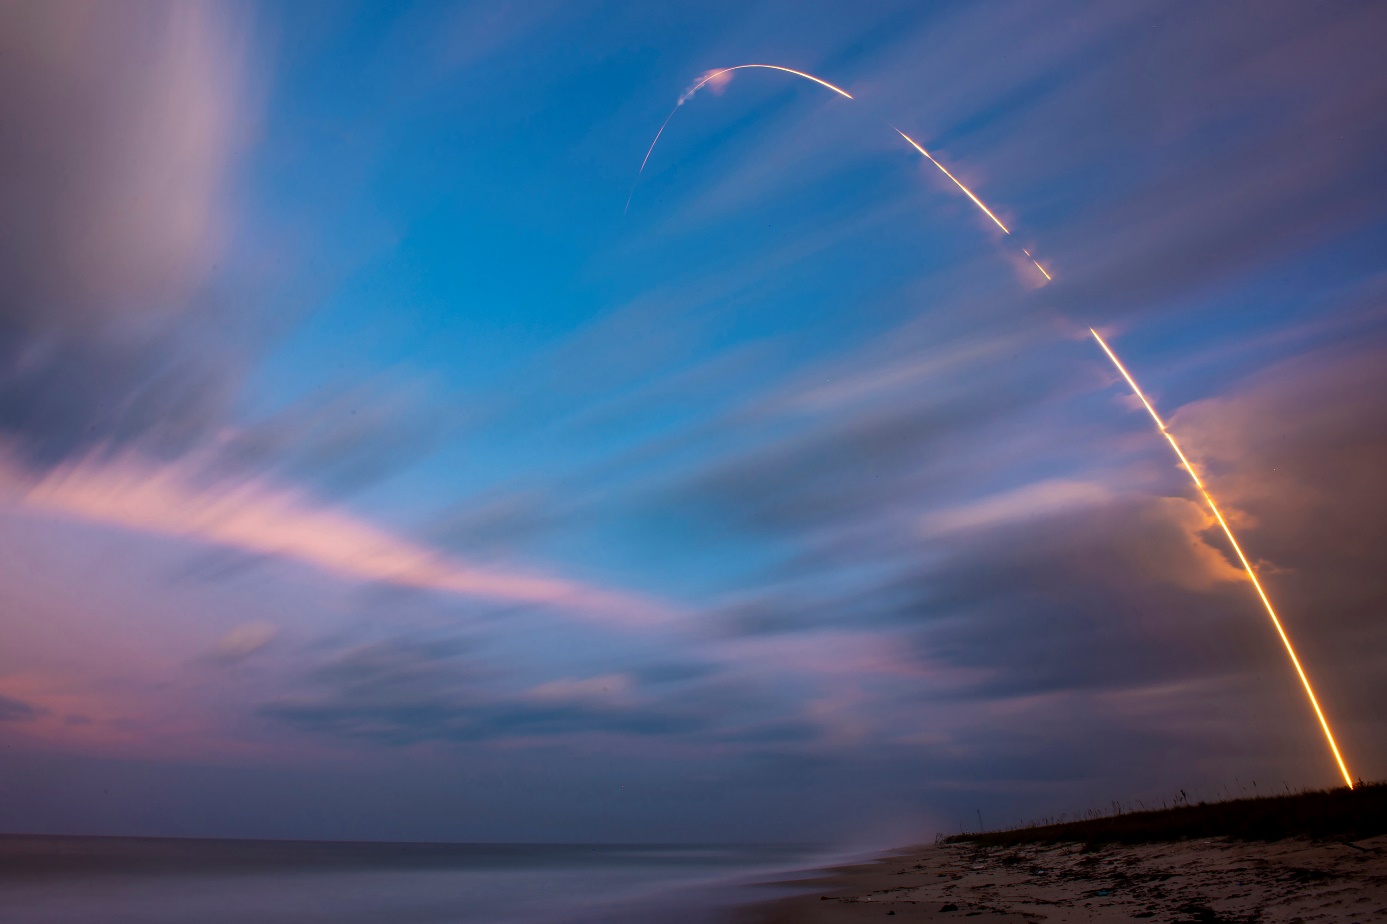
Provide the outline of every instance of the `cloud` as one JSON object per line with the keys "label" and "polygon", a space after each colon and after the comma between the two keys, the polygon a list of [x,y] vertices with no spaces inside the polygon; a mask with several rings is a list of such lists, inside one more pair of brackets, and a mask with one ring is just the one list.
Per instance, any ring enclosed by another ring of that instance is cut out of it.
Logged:
{"label": "cloud", "polygon": [[298,562],[349,580],[383,582],[465,596],[554,607],[617,624],[650,623],[669,615],[656,603],[620,592],[542,574],[476,567],[378,527],[344,509],[319,503],[297,490],[262,478],[221,478],[189,455],[176,462],[156,463],[128,451],[110,456],[91,455],[62,464],[35,479],[13,466],[1,474],[26,508],[165,536],[182,537],[250,554]]}
{"label": "cloud", "polygon": [[[1051,785],[1088,799],[1103,779],[1128,784],[1294,764],[1318,746],[1266,619],[1149,420],[1117,413],[1101,355],[1067,341],[1057,314],[1120,312],[1152,320],[1150,368],[1179,378],[1162,409],[1232,513],[1355,754],[1380,763],[1382,654],[1383,382],[1378,341],[1306,355],[1181,409],[1180,396],[1213,393],[1267,353],[1244,342],[1252,324],[1300,350],[1293,318],[1335,314],[1297,283],[1266,307],[1259,282],[1220,299],[1240,279],[1342,279],[1374,244],[1337,245],[1382,212],[1379,11],[1368,4],[1325,11],[1272,3],[1254,23],[1238,10],[1002,7],[865,14],[834,33],[778,4],[746,11],[738,30],[789,64],[826,61],[864,106],[758,80],[719,102],[701,96],[646,177],[653,231],[628,222],[630,247],[602,255],[615,232],[601,224],[639,156],[685,78],[710,62],[748,60],[739,41],[709,43],[698,16],[677,33],[678,54],[707,59],[672,74],[634,67],[654,101],[623,147],[592,114],[622,108],[602,46],[564,40],[560,62],[536,69],[531,46],[578,22],[527,9],[394,18],[366,81],[379,90],[331,112],[327,133],[399,130],[350,202],[436,168],[446,179],[424,222],[400,230],[403,258],[353,288],[351,312],[395,281],[441,312],[417,266],[476,173],[413,145],[421,113],[494,124],[480,97],[418,84],[455,65],[511,92],[474,165],[497,157],[487,144],[561,132],[573,145],[533,145],[535,189],[511,187],[494,205],[555,231],[552,274],[495,308],[569,305],[512,329],[535,353],[448,368],[444,401],[374,376],[265,410],[321,368],[290,344],[243,395],[249,349],[233,333],[255,299],[226,299],[216,272],[253,58],[222,8],[143,5],[50,5],[0,11],[0,114],[18,133],[0,140],[0,202],[22,218],[0,230],[0,267],[18,282],[0,297],[0,426],[15,458],[0,474],[25,524],[50,516],[179,539],[218,561],[303,565],[374,591],[321,598],[316,582],[144,580],[141,592],[66,614],[101,655],[113,631],[133,650],[145,641],[125,614],[157,627],[173,668],[126,659],[98,667],[191,714],[260,710],[232,733],[383,749],[442,742],[467,755],[540,741],[557,753],[625,747],[656,763],[681,747],[687,767],[747,801],[737,761],[775,758],[772,787],[812,790],[815,804],[964,799],[990,787],[1032,793]],[[1039,295],[1018,290],[970,204],[876,122],[868,99],[958,170],[1058,275]],[[450,406],[469,409],[465,472],[442,465],[382,496],[413,516],[441,491],[472,495],[425,538],[345,508],[339,499],[400,471],[457,436]],[[542,541],[546,551],[692,600],[678,612],[615,587],[509,564],[514,549]],[[599,625],[520,618],[471,621],[468,644],[393,633],[455,624],[481,600],[573,612]],[[92,736],[140,714],[132,740],[170,723],[157,707],[104,714],[106,688],[77,703],[37,696],[56,715],[92,714]],[[303,174],[276,172],[315,143],[292,118],[294,151],[267,150],[272,201]],[[456,290],[485,311],[456,329],[488,337],[490,288]],[[164,562],[169,542],[129,543],[131,563]],[[1232,365],[1188,339],[1240,339]],[[25,138],[62,149],[54,168],[31,157]],[[97,530],[64,528],[63,559]],[[254,669],[197,672],[210,654]],[[415,219],[410,183],[389,221]],[[142,163],[127,163],[134,137],[153,142]],[[130,216],[129,236],[112,239],[113,212]],[[546,779],[550,761],[506,764]],[[593,89],[555,101],[555,85]],[[626,308],[589,316],[606,298]]]}
{"label": "cloud", "polygon": [[624,674],[610,674],[583,678],[563,678],[539,684],[526,691],[525,696],[538,702],[606,702],[615,704],[628,698],[634,689],[632,678]]}
{"label": "cloud", "polygon": [[1041,517],[1069,508],[1094,506],[1111,499],[1111,492],[1101,484],[1055,479],[1021,486],[963,506],[933,511],[924,516],[922,527],[928,536],[997,525],[1019,520]]}
{"label": "cloud", "polygon": [[[1085,480],[1054,478],[1015,482],[1036,459],[1015,453],[1012,467],[944,470],[947,488],[936,491],[937,461],[922,443],[916,471],[835,465],[833,453],[802,450],[844,440],[844,421],[829,415],[809,437],[801,434],[720,467],[714,484],[748,485],[734,495],[755,506],[770,503],[798,513],[767,531],[732,504],[702,509],[725,517],[730,533],[742,539],[754,528],[759,542],[808,545],[813,550],[719,613],[717,624],[732,640],[787,639],[849,627],[883,633],[909,631],[902,653],[918,665],[932,729],[919,739],[953,747],[969,737],[958,722],[987,722],[990,739],[973,741],[974,755],[940,763],[940,774],[982,772],[1032,753],[1025,726],[1047,709],[1062,710],[1109,742],[1125,736],[1114,723],[1135,721],[1153,735],[1139,750],[1158,754],[1151,741],[1164,741],[1200,766],[1229,765],[1255,748],[1274,766],[1286,748],[1318,748],[1313,720],[1286,731],[1286,715],[1303,709],[1293,672],[1220,532],[1142,420],[1131,442],[1120,433],[1075,435],[1091,424],[1069,420],[1048,435],[1055,444],[1075,446],[1075,465],[1106,455],[1126,466]],[[1386,389],[1378,339],[1357,337],[1265,368],[1225,394],[1172,410],[1168,419],[1240,530],[1331,709],[1366,764],[1381,759],[1375,715],[1387,643],[1379,620],[1382,589],[1373,560],[1387,501],[1381,482],[1387,425],[1378,396]],[[974,461],[999,455],[992,429],[960,432],[949,452]],[[1101,750],[1076,741],[1073,762],[1056,765],[1059,776],[1113,760]],[[825,476],[856,500],[839,506],[808,505]],[[910,696],[902,688],[875,703],[892,715]],[[1052,423],[1057,395],[1028,410]],[[900,529],[899,511],[916,511],[911,530]],[[1241,743],[1236,748],[1211,740],[1221,734]],[[904,717],[896,728],[914,729],[919,719]],[[1177,729],[1179,709],[1194,724]],[[981,499],[947,503],[948,494]]]}
{"label": "cloud", "polygon": [[242,624],[234,627],[221,638],[212,649],[212,657],[219,662],[227,664],[239,662],[262,650],[278,636],[279,630],[274,624],[263,621],[255,621]]}
{"label": "cloud", "polygon": [[1133,687],[1208,672],[1216,674],[1249,669],[1246,660],[1208,656],[1215,643],[1242,642],[1262,626],[1250,619],[1252,602],[1237,595],[1251,589],[1223,552],[1213,547],[1216,526],[1195,502],[1180,499],[1128,497],[1107,504],[1006,523],[970,536],[952,537],[948,553],[916,578],[921,651],[931,659],[984,672],[976,683],[954,692],[964,696],[1014,696],[1063,691]]}
{"label": "cloud", "polygon": [[0,695],[0,722],[26,722],[33,721],[47,714],[47,710],[16,698]]}
{"label": "cloud", "polygon": [[319,496],[344,497],[376,484],[420,461],[459,430],[459,419],[434,406],[420,381],[405,382],[386,375],[322,389],[265,417],[219,433],[217,452],[223,465],[232,472],[263,474],[310,487]]}
{"label": "cloud", "polygon": [[285,330],[285,310],[257,303],[265,270],[231,251],[237,169],[257,121],[259,63],[247,10],[183,0],[133,0],[117,8],[97,0],[57,0],[51,3],[9,3],[0,13],[0,168],[0,274],[7,282],[0,294],[0,433],[29,466],[44,469],[101,447],[133,447],[154,458],[171,459],[218,442],[226,464],[310,484],[320,494],[339,496],[366,487],[416,461],[453,430],[417,389],[378,376],[318,392],[248,423],[236,421],[241,386],[274,332]]}
{"label": "cloud", "polygon": [[696,80],[691,83],[680,95],[677,100],[676,106],[681,106],[690,99],[705,86],[715,93],[721,93],[735,76],[735,72],[726,68],[719,68],[706,71]]}
{"label": "cloud", "polygon": [[239,370],[232,332],[223,330],[214,349],[202,342],[198,323],[214,311],[197,293],[219,252],[225,218],[224,203],[233,156],[245,124],[243,27],[224,8],[191,2],[110,4],[77,0],[10,4],[0,9],[0,189],[0,367],[0,425],[31,458],[45,464],[95,442],[141,437],[162,450],[185,446],[223,415]]}
{"label": "cloud", "polygon": [[853,408],[850,413],[824,420],[807,432],[718,461],[694,478],[687,487],[690,508],[708,516],[723,517],[740,527],[790,535],[818,523],[831,523],[882,511],[881,500],[903,484],[931,468],[948,468],[953,451],[1020,411],[1028,401],[1019,383],[1004,383],[992,388],[969,388],[953,381],[944,388],[904,404]]}
{"label": "cloud", "polygon": [[544,535],[558,525],[562,518],[562,498],[551,492],[533,489],[516,491],[489,498],[482,498],[443,514],[429,530],[429,535],[442,546],[457,550],[471,557],[485,557],[501,555]]}
{"label": "cloud", "polygon": [[[1230,7],[1218,10],[1130,9],[1143,27],[1102,35],[1086,61],[1050,61],[1053,78],[1025,107],[1019,107],[973,140],[976,158],[1017,189],[1070,189],[1069,202],[1039,202],[1025,216],[1060,271],[1051,302],[1089,323],[1116,313],[1149,315],[1201,310],[1211,290],[1245,278],[1276,278],[1288,256],[1307,254],[1372,225],[1387,203],[1376,177],[1376,153],[1385,142],[1382,121],[1372,117],[1387,83],[1373,63],[1376,51],[1367,36],[1384,27],[1383,10],[1367,4],[1315,11],[1294,3],[1273,3],[1253,23]],[[1066,216],[1050,231],[1043,227],[1046,210]],[[1082,185],[1065,182],[1082,175]]]}
{"label": "cloud", "polygon": [[209,264],[215,251],[224,184],[238,125],[239,50],[234,25],[213,7],[191,2],[125,4],[119,10],[97,1],[59,0],[52,3],[8,3],[0,13],[0,120],[9,127],[0,141],[0,210],[6,219],[0,232],[0,269],[7,281],[2,314],[7,321],[38,330],[97,320],[111,312],[156,310],[178,302]]}
{"label": "cloud", "polygon": [[239,376],[233,368],[239,350],[232,344],[220,355],[208,356],[179,340],[180,334],[102,338],[79,331],[70,337],[40,338],[0,333],[0,404],[0,427],[11,447],[35,467],[49,466],[103,444],[138,444],[146,451],[163,456],[176,455],[196,447],[214,433],[227,417]]}
{"label": "cloud", "polygon": [[1387,541],[1387,492],[1381,476],[1387,463],[1387,413],[1380,398],[1387,386],[1381,336],[1358,337],[1272,365],[1220,396],[1192,403],[1173,414],[1171,423],[1220,501],[1237,510],[1240,541],[1263,572],[1269,590],[1314,679],[1339,715],[1357,715],[1377,721],[1365,704],[1381,701],[1383,669],[1387,664],[1387,632],[1381,617],[1385,587],[1377,557]]}
{"label": "cloud", "polygon": [[630,678],[623,675],[560,678],[509,692],[490,690],[484,682],[490,673],[482,664],[466,659],[465,650],[450,642],[395,638],[346,651],[316,669],[308,679],[311,692],[266,702],[261,711],[265,715],[318,735],[400,746],[432,741],[465,742],[590,734],[649,736],[687,734],[708,728],[712,717],[693,707],[654,703],[638,696]]}

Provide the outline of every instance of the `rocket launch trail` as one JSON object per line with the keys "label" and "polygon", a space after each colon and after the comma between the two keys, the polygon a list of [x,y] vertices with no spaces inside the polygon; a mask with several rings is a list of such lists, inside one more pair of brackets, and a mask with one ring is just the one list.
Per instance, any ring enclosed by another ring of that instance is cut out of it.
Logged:
{"label": "rocket launch trail", "polygon": [[1262,603],[1281,640],[1319,723],[1334,759],[1349,789],[1354,789],[1353,779],[1340,752],[1328,722],[1314,692],[1313,688],[1288,635],[1267,594],[1219,507],[1164,422],[1128,371],[1103,338],[1093,329],[1089,328],[1090,332],[1150,415],[1189,475],[1222,529]]}
{"label": "rocket launch trail", "polygon": [[[904,132],[894,126],[891,126],[901,137],[936,167],[961,190],[1004,232],[1009,235],[1013,232],[965,185],[928,152],[925,148]],[[1023,249],[1023,253],[1027,256],[1048,282],[1054,278],[1032,255],[1029,250]]]}
{"label": "rocket launch trail", "polygon": [[1011,232],[1001,221],[974,193],[936,160],[931,154],[912,138],[893,126],[893,130],[916,150],[933,164],[952,181],[1004,232],[1010,236]]}
{"label": "rocket launch trail", "polygon": [[[1089,327],[1091,334],[1147,410],[1192,480],[1222,529],[1271,621],[1298,676],[1339,770],[1349,788],[1354,788],[1353,779],[1340,752],[1330,727],[1293,645],[1252,565],[1248,560],[1222,512],[1165,423],[1110,347],[1096,331]],[[761,68],[785,72],[816,83],[850,100],[853,96],[840,87],[807,73],[778,65],[746,64],[710,71],[683,93],[655,136],[637,174],[637,182],[663,132],[681,105],[707,84],[734,71],[749,68]],[[891,125],[898,135],[946,176],[1005,234],[1010,236],[1013,232],[980,198],[913,138]],[[1053,277],[1026,248],[1023,252],[1049,283]],[[632,200],[628,196],[627,209]]]}
{"label": "rocket launch trail", "polygon": [[[855,99],[848,91],[828,81],[803,71],[777,65],[753,63],[721,68],[710,71],[692,85],[682,94],[656,133],[640,165],[623,213],[628,211],[640,178],[660,138],[679,108],[706,85],[735,71],[747,69],[763,69],[784,72],[818,84],[849,100]],[[949,179],[990,219],[1007,235],[1011,235],[1011,231],[980,198],[913,138],[892,125],[894,131]],[[1026,249],[1026,255],[1048,282],[1054,278]]]}
{"label": "rocket launch trail", "polygon": [[825,80],[801,71],[777,65],[751,63],[716,69],[707,73],[682,94],[654,137],[638,170],[635,182],[626,204],[623,214],[628,210],[640,177],[665,129],[679,108],[707,84],[734,71],[746,69],[764,69],[784,72],[816,83],[850,100],[854,99],[847,91]]}

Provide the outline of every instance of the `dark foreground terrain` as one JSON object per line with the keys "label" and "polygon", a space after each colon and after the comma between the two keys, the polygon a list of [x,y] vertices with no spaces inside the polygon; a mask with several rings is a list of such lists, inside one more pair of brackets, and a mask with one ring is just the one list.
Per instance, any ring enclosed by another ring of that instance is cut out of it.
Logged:
{"label": "dark foreground terrain", "polygon": [[745,920],[759,924],[829,924],[863,921],[937,921],[961,919],[1066,922],[1151,920],[1154,924],[1338,924],[1387,922],[1387,787],[1380,784],[1347,789],[1120,814],[1004,831],[958,835],[929,846],[908,849],[871,864],[827,871],[810,893],[749,908]]}
{"label": "dark foreground terrain", "polygon": [[1359,839],[1387,833],[1387,783],[1360,783],[1353,791],[1346,788],[1210,803],[1186,804],[1160,810],[1114,813],[1065,823],[1039,825],[1010,830],[956,835],[946,839],[945,843],[969,843],[984,846],[1011,846],[1030,843],[1139,844],[1194,838],[1225,837],[1241,840],[1272,841],[1293,837]]}

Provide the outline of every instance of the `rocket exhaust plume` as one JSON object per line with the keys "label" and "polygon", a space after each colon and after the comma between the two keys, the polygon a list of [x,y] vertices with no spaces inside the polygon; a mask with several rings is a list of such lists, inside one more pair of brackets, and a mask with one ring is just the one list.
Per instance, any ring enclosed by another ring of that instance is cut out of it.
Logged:
{"label": "rocket exhaust plume", "polygon": [[1090,328],[1090,332],[1141,402],[1167,440],[1217,520],[1257,593],[1281,640],[1319,723],[1333,757],[1349,790],[1354,788],[1353,779],[1338,748],[1329,724],[1318,702],[1309,679],[1279,618],[1253,567],[1245,555],[1219,508],[1162,419],[1114,352],[1094,329]]}
{"label": "rocket exhaust plume", "polygon": [[1032,261],[1037,268],[1045,277],[1047,281],[1052,281],[1053,277],[1045,269],[1032,255],[1029,250],[1023,249],[1023,252],[1027,257],[1032,259]]}
{"label": "rocket exhaust plume", "polygon": [[[974,193],[941,164],[922,146],[912,138],[894,126],[890,126],[897,134],[934,165],[974,202],[1004,233],[1010,235],[1011,231]],[[1028,250],[1023,249],[1023,253],[1028,257],[1048,282],[1054,280],[1051,275],[1031,254]]]}
{"label": "rocket exhaust plume", "polygon": [[1004,232],[1010,236],[1010,231],[1001,221],[977,196],[936,160],[931,154],[912,138],[893,126],[891,126],[902,138],[933,164],[951,180]]}
{"label": "rocket exhaust plume", "polygon": [[628,198],[623,214],[628,210],[640,177],[663,132],[679,108],[708,83],[727,79],[732,72],[743,69],[765,69],[785,72],[816,83],[850,100],[854,99],[852,95],[838,86],[810,74],[782,66],[766,64],[744,64],[710,71],[681,94],[675,106],[664,121],[651,143],[643,159],[631,192]]}
{"label": "rocket exhaust plume", "polygon": [[[762,64],[743,64],[709,71],[683,92],[655,135],[640,165],[623,213],[627,214],[641,175],[665,129],[681,106],[711,82],[715,86],[722,81],[730,78],[731,73],[738,70],[757,68],[784,72],[816,83],[850,100],[855,99],[850,93],[834,84],[808,73],[778,65]],[[894,126],[890,126],[903,139],[928,160],[956,185],[961,191],[1007,235],[1011,234],[1010,229],[988,208],[986,204],[916,141]],[[1026,255],[1048,282],[1052,280],[1053,276],[1026,250]]]}
{"label": "rocket exhaust plume", "polygon": [[[1350,789],[1354,788],[1353,779],[1339,750],[1328,722],[1318,702],[1309,679],[1267,594],[1221,511],[1172,434],[1125,367],[1096,330],[1089,328],[1090,332],[1151,416],[1192,480],[1222,529],[1271,620],[1301,683],[1344,781]],[[850,100],[852,96],[845,90],[810,74],[776,65],[748,64],[710,71],[684,92],[660,128],[646,153],[636,177],[637,182],[663,132],[679,107],[710,82],[725,80],[732,71],[748,68],[762,68],[786,72],[819,84]],[[955,184],[989,218],[1007,235],[1013,233],[984,202],[929,153],[924,147],[893,125],[892,129]],[[1028,250],[1023,251],[1047,281],[1052,281],[1053,277]],[[628,196],[627,209],[632,201]]]}

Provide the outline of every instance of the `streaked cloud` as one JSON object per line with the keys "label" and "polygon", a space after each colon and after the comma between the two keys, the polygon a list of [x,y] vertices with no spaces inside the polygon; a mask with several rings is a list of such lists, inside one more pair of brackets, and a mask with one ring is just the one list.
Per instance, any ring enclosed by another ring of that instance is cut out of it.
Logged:
{"label": "streaked cloud", "polygon": [[[772,0],[717,17],[668,5],[570,4],[323,8],[61,1],[0,9],[0,447],[0,733],[28,767],[59,753],[99,793],[109,773],[182,784],[218,823],[293,836],[277,813],[214,816],[225,805],[312,805],[317,819],[384,818],[366,837],[441,831],[439,818],[493,813],[498,836],[604,835],[815,836],[839,823],[974,813],[1029,814],[1243,774],[1323,782],[1317,738],[1263,615],[1184,473],[1083,332],[1102,322],[1234,519],[1337,719],[1354,767],[1382,765],[1382,655],[1383,393],[1381,6],[1264,3],[1252,19],[1238,8],[1002,4],[935,9],[909,3],[802,10]],[[625,217],[620,210],[649,139],[695,74],[750,59],[820,71],[858,97],[852,104],[804,81],[752,70],[679,109]],[[886,119],[921,140],[1056,274],[1043,288],[967,198],[888,130]],[[639,809],[589,798],[634,767],[658,784]],[[51,797],[47,770],[0,796],[8,819]]]}
{"label": "streaked cloud", "polygon": [[[28,508],[109,525],[214,544],[242,552],[298,562],[349,580],[383,582],[452,594],[555,607],[618,624],[643,624],[668,615],[658,604],[631,595],[541,574],[472,566],[383,529],[343,509],[319,504],[294,489],[259,479],[216,479],[191,458],[159,464],[127,452],[107,457],[93,455],[59,465],[24,487],[20,500]],[[10,474],[10,483],[23,482],[23,474]]]}
{"label": "streaked cloud", "polygon": [[964,506],[934,511],[925,516],[922,527],[928,535],[942,534],[960,530],[999,525],[1014,521],[1050,515],[1065,509],[1082,508],[1101,504],[1112,499],[1111,491],[1100,484],[1060,480],[1050,480],[1018,487]]}
{"label": "streaked cloud", "polygon": [[223,663],[234,663],[245,659],[262,650],[274,640],[279,633],[279,628],[265,620],[240,624],[231,629],[214,646],[211,653],[214,659]]}
{"label": "streaked cloud", "polygon": [[20,699],[12,697],[0,695],[0,721],[7,722],[27,722],[32,721],[45,714],[47,710]]}

